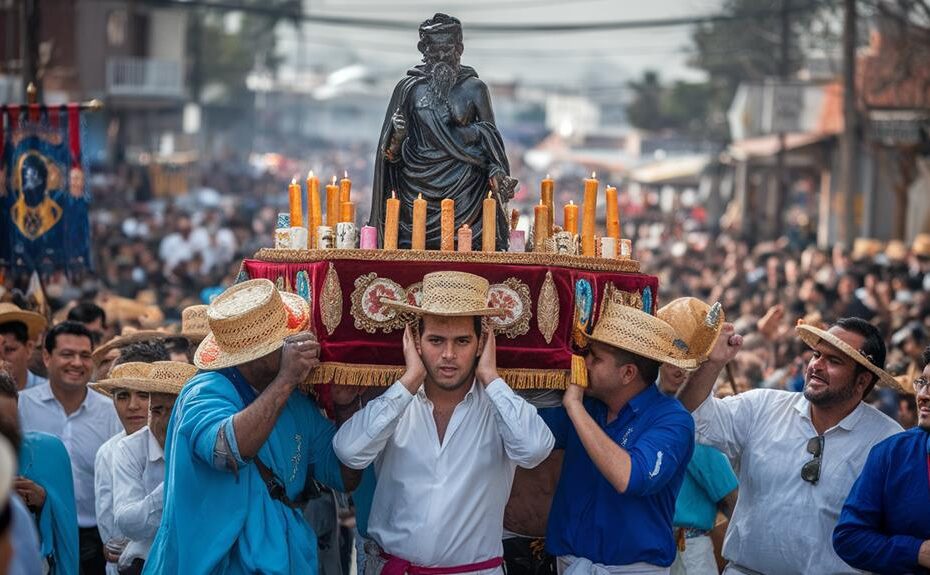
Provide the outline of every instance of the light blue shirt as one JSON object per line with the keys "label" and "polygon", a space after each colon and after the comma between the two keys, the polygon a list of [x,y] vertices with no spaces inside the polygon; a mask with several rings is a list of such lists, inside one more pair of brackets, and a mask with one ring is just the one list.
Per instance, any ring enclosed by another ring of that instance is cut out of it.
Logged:
{"label": "light blue shirt", "polygon": [[10,500],[12,523],[11,541],[14,551],[7,573],[11,575],[32,575],[42,573],[37,531],[32,515],[18,495],[12,493]]}
{"label": "light blue shirt", "polygon": [[714,528],[717,512],[717,503],[738,487],[738,480],[728,460],[719,450],[696,443],[692,458],[688,465],[683,483],[677,499],[673,523],[675,527],[691,528],[709,531]]}
{"label": "light blue shirt", "polygon": [[[272,499],[255,465],[240,456],[232,423],[233,416],[244,409],[245,403],[231,380],[220,372],[201,372],[187,383],[177,400],[169,424],[165,446],[166,472],[162,521],[145,566],[145,574],[182,573],[189,575],[262,573],[267,575],[317,573],[317,539],[300,512]],[[310,471],[321,482],[340,492],[343,488],[340,467],[332,448],[335,426],[325,419],[312,399],[295,391],[287,401],[269,437],[258,453],[259,458],[277,475],[293,501],[304,488]],[[238,469],[232,469],[215,458],[215,449],[222,429]]]}

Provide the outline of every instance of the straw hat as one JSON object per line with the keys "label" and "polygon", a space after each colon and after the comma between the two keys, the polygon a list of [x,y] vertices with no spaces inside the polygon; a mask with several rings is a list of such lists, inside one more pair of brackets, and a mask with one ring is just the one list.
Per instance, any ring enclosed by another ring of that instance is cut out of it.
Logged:
{"label": "straw hat", "polygon": [[671,326],[681,337],[687,346],[685,352],[687,357],[701,363],[706,360],[708,354],[714,345],[725,321],[725,317],[720,303],[716,302],[711,306],[696,298],[690,297],[683,297],[674,300],[657,311],[657,317]]}
{"label": "straw hat", "polygon": [[182,311],[182,320],[181,335],[193,342],[198,343],[202,341],[210,331],[207,315],[207,305],[195,305],[186,307]]}
{"label": "straw hat", "polygon": [[878,384],[898,391],[902,390],[896,379],[883,369],[873,364],[871,360],[835,335],[829,332],[799,320],[796,330],[798,336],[804,343],[813,348],[821,341],[828,343],[856,362],[870,371],[878,377]]}
{"label": "straw hat", "polygon": [[672,364],[683,369],[695,369],[699,363],[689,355],[687,345],[673,327],[664,321],[636,308],[624,305],[613,298],[605,298],[604,307],[589,339],[639,355],[659,362]]}
{"label": "straw hat", "polygon": [[171,334],[157,330],[136,330],[130,327],[125,327],[120,335],[116,336],[94,350],[92,354],[92,358],[95,364],[99,365],[110,351],[114,349],[120,349],[134,343],[162,339],[172,336]]}
{"label": "straw hat", "polygon": [[452,317],[461,316],[484,316],[501,315],[504,310],[488,307],[489,282],[484,278],[470,273],[451,271],[427,273],[423,279],[421,291],[422,297],[422,306],[411,305],[403,301],[398,301],[387,298],[381,298],[381,303],[397,310],[420,314]]}
{"label": "straw hat", "polygon": [[882,252],[883,246],[881,241],[871,238],[855,238],[851,255],[852,260],[859,260],[872,258]]}
{"label": "straw hat", "polygon": [[196,367],[187,363],[167,361],[160,361],[152,363],[130,362],[114,367],[111,373],[111,377],[91,385],[94,389],[111,397],[114,390],[119,388],[150,393],[163,393],[175,395],[179,394],[183,387],[198,371]]}
{"label": "straw hat", "polygon": [[901,240],[890,240],[885,249],[885,255],[889,260],[896,261],[903,261],[907,259],[907,252],[908,254],[907,246]]}
{"label": "straw hat", "polygon": [[930,233],[920,233],[914,239],[912,245],[912,251],[915,255],[923,257],[930,257]]}
{"label": "straw hat", "polygon": [[46,319],[40,314],[30,311],[24,310],[12,303],[5,302],[0,304],[0,324],[10,322],[21,322],[26,326],[29,340],[35,340],[45,328],[47,324]]}
{"label": "straw hat", "polygon": [[236,284],[221,294],[208,306],[207,317],[211,331],[200,344],[195,354],[194,364],[201,369],[215,370],[242,364],[262,357],[281,348],[286,337],[303,330],[310,320],[310,311],[308,302],[298,295],[277,290],[272,282],[266,279],[255,279]]}

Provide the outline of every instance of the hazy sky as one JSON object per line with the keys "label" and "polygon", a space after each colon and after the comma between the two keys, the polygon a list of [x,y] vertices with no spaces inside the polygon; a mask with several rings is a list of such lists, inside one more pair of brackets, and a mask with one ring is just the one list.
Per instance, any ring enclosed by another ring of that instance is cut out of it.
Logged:
{"label": "hazy sky", "polygon": [[357,61],[390,71],[405,69],[420,60],[416,48],[417,24],[435,12],[447,12],[463,21],[465,36],[464,63],[475,67],[484,78],[493,81],[517,80],[547,86],[558,86],[596,77],[601,85],[623,85],[649,68],[658,70],[663,78],[701,79],[700,75],[686,64],[690,28],[686,26],[632,30],[573,33],[492,34],[468,31],[471,23],[512,23],[516,24],[619,21],[686,17],[719,12],[720,0],[457,0],[442,2],[423,0],[303,0],[310,13],[410,21],[410,30],[359,29],[305,24],[298,35],[293,25],[281,25],[280,50],[290,65],[333,68]]}

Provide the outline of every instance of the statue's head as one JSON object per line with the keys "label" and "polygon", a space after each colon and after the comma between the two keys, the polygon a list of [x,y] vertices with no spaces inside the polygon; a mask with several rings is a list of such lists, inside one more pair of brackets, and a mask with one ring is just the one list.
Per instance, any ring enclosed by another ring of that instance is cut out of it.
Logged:
{"label": "statue's head", "polygon": [[418,49],[423,55],[424,62],[431,65],[439,62],[443,62],[457,68],[459,61],[464,49],[462,28],[461,23],[457,18],[441,13],[437,13],[431,18],[423,22],[419,28],[419,36]]}

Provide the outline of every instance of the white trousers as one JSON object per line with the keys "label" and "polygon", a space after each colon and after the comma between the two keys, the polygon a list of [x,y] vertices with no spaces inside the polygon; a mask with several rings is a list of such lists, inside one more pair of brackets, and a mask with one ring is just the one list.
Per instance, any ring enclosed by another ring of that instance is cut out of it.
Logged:
{"label": "white trousers", "polygon": [[713,543],[709,536],[705,535],[686,539],[686,547],[684,552],[679,552],[671,568],[671,575],[715,575],[719,574],[714,554]]}

